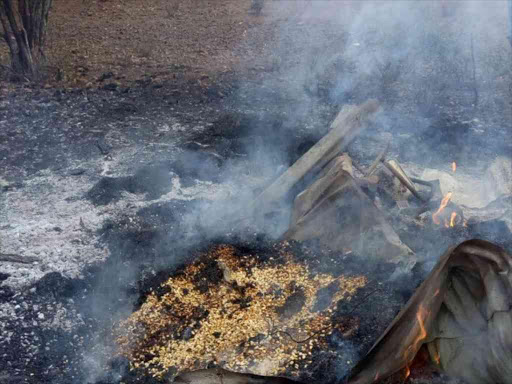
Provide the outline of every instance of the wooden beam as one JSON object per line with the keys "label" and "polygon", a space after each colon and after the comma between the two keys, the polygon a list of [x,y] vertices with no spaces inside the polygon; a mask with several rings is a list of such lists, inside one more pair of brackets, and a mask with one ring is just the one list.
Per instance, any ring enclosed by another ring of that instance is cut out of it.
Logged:
{"label": "wooden beam", "polygon": [[326,135],[307,152],[255,199],[250,206],[251,209],[261,209],[268,206],[269,203],[281,201],[292,188],[297,183],[311,170],[318,167],[323,167],[330,161],[360,133],[366,126],[369,118],[379,110],[380,106],[376,100],[370,100],[359,106],[348,105],[344,107],[337,116],[331,125],[330,132]]}

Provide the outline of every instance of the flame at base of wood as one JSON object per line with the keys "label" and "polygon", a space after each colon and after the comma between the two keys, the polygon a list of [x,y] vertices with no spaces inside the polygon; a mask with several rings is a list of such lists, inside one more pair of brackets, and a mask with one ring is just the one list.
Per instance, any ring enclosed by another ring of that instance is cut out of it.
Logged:
{"label": "flame at base of wood", "polygon": [[[219,246],[201,256],[199,260],[162,284],[158,292],[151,292],[142,307],[120,325],[118,341],[122,353],[130,360],[132,368],[142,369],[156,378],[168,377],[214,365],[235,372],[296,378],[311,364],[315,353],[326,347],[326,337],[335,330],[347,335],[355,331],[358,325],[351,320],[336,319],[334,323],[332,317],[339,301],[349,301],[358,288],[364,287],[368,281],[365,276],[336,277],[326,274],[311,274],[307,266],[294,260],[293,254],[286,250],[286,241],[278,251],[279,260],[271,258],[262,263],[255,255],[248,254],[240,255],[237,249],[229,245]],[[319,307],[317,297],[320,290],[332,290],[332,296]]]}

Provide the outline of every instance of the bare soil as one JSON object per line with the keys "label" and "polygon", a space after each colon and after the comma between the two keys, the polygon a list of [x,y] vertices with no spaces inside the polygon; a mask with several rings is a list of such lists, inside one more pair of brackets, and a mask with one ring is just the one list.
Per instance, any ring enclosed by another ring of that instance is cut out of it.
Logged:
{"label": "bare soil", "polygon": [[[56,0],[50,15],[48,37],[48,74],[47,83],[72,87],[96,87],[100,79],[126,84],[151,76],[163,80],[175,77],[177,72],[186,72],[187,76],[206,83],[210,77],[235,70],[244,63],[251,62],[259,53],[259,47],[253,43],[250,50],[244,45],[254,29],[263,23],[263,16],[252,16],[248,14],[251,0],[190,1],[178,0],[155,0],[151,1],[123,0]],[[1,61],[7,61],[5,50]]]}

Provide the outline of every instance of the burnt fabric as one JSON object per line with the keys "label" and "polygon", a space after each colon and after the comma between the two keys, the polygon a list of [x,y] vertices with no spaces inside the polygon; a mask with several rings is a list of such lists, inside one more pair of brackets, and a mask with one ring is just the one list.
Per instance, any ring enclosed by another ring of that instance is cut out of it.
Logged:
{"label": "burnt fabric", "polygon": [[463,378],[468,384],[495,383],[512,384],[512,257],[501,248],[489,242],[481,240],[469,240],[449,249],[443,256],[403,309],[372,348],[369,353],[354,369],[350,384],[374,383],[376,378],[384,378],[408,366],[422,345],[427,345],[431,359],[440,369],[453,376]]}

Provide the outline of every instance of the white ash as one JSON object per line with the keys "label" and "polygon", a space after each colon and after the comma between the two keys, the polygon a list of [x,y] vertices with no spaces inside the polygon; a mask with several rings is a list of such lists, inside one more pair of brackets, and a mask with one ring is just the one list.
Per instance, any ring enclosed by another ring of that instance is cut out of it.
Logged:
{"label": "white ash", "polygon": [[[96,231],[101,228],[106,219],[113,219],[131,209],[136,210],[154,203],[174,200],[189,200],[197,198],[212,200],[228,197],[233,194],[233,185],[219,185],[208,182],[198,181],[193,186],[186,188],[182,187],[177,176],[173,175],[171,191],[157,200],[145,200],[144,195],[131,194],[126,192],[120,200],[104,206],[95,206],[83,197],[97,180],[87,175],[71,176],[45,170],[24,181],[23,187],[0,192],[6,208],[0,211],[0,222],[6,223],[0,227],[0,253],[18,255],[22,257],[35,257],[38,261],[31,264],[4,262],[0,263],[0,272],[11,275],[3,284],[18,289],[31,285],[48,272],[59,272],[66,277],[75,278],[81,276],[81,271],[88,265],[105,259],[109,254],[108,249],[98,243]],[[132,175],[134,171],[123,166],[136,149],[123,148],[119,153],[112,152],[112,160],[107,161],[102,159],[83,164],[77,164],[72,168],[101,169],[101,174],[120,176]]]}

